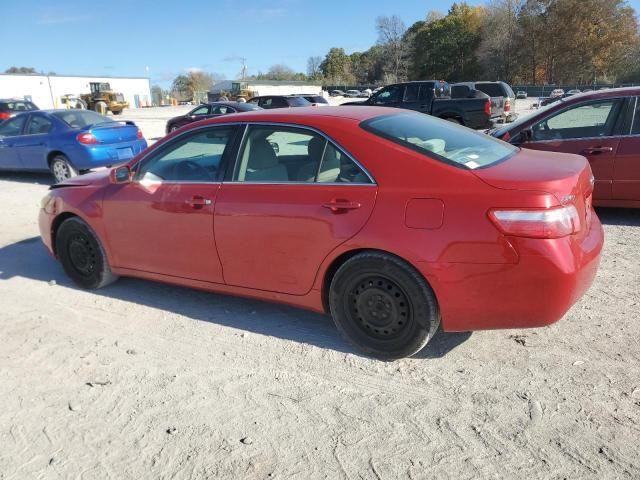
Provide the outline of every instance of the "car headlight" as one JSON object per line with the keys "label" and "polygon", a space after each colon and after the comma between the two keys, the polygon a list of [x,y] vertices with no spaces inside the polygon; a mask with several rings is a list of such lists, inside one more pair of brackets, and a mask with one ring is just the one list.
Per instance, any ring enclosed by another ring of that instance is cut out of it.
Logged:
{"label": "car headlight", "polygon": [[52,195],[48,194],[42,198],[41,203],[41,209],[43,209],[46,213],[50,214],[54,214],[55,212],[55,199]]}

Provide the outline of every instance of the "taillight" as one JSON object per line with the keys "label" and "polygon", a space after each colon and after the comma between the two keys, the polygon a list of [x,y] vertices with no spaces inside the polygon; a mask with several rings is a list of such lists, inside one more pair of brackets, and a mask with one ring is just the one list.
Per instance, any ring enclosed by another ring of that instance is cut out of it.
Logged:
{"label": "taillight", "polygon": [[12,116],[11,115],[9,112],[0,112],[0,121],[8,119]]}
{"label": "taillight", "polygon": [[89,132],[84,132],[86,133],[81,133],[76,137],[79,143],[87,145],[96,144],[98,143],[97,139],[93,134]]}
{"label": "taillight", "polygon": [[489,116],[491,115],[491,100],[488,98],[487,98],[484,105],[484,110],[486,115]]}
{"label": "taillight", "polygon": [[138,140],[140,140],[144,138],[144,136],[141,130],[139,129],[138,128],[136,136]]}
{"label": "taillight", "polygon": [[581,227],[580,217],[574,204],[565,206],[546,209],[518,210],[500,209],[490,210],[489,217],[501,232],[507,235],[522,237],[551,239],[552,238],[559,238],[579,232]]}
{"label": "taillight", "polygon": [[510,112],[511,104],[510,100],[508,97],[505,101],[504,106],[504,112],[506,113]]}

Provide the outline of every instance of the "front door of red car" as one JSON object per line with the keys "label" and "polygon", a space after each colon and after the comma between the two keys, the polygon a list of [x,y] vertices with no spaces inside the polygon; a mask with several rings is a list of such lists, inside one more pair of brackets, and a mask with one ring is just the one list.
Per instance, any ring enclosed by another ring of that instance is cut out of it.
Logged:
{"label": "front door of red car", "polygon": [[353,160],[318,133],[305,129],[274,125],[262,126],[253,125],[248,127],[235,169],[229,181],[224,183],[218,196],[215,213],[215,234],[226,283],[231,285],[297,295],[302,295],[310,291],[320,265],[330,252],[357,233],[365,224],[374,206],[377,188],[371,179]]}
{"label": "front door of red car", "polygon": [[633,98],[630,111],[632,112],[633,124],[629,135],[621,136],[616,156],[613,186],[613,199],[640,201],[640,99]]}
{"label": "front door of red car", "polygon": [[114,266],[178,277],[219,283],[223,283],[222,268],[218,257],[213,230],[213,214],[220,188],[223,162],[228,151],[235,131],[235,127],[206,127],[177,137],[143,160],[136,166],[134,179],[131,183],[114,185],[106,194],[103,203],[107,241]]}
{"label": "front door of red car", "polygon": [[532,139],[521,147],[532,149],[577,154],[585,156],[589,161],[595,178],[594,195],[594,201],[612,199],[614,172],[614,164],[620,140],[617,129],[621,128],[622,119],[620,113],[624,104],[624,99],[620,98],[592,100],[576,104],[545,118],[532,126]]}

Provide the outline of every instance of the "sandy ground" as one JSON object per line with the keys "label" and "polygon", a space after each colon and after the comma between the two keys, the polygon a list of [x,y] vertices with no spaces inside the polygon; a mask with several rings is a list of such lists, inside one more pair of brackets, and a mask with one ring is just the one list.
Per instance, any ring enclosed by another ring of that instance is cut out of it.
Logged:
{"label": "sandy ground", "polygon": [[[0,174],[0,473],[0,479],[106,479],[235,478],[360,479],[434,478],[443,479],[511,478],[543,479],[584,478],[640,478],[640,264],[640,210],[599,210],[607,236],[600,272],[592,288],[561,322],[543,329],[441,334],[415,358],[386,363],[359,356],[342,341],[329,318],[293,308],[201,292],[141,280],[123,279],[101,291],[87,292],[75,287],[39,242],[36,219],[40,199],[48,189],[48,175]],[[149,123],[159,121],[147,110]]]}

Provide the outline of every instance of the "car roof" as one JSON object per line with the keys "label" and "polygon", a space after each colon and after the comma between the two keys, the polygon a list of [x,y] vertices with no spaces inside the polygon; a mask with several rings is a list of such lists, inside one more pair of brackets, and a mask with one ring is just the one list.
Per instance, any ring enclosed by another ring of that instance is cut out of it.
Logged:
{"label": "car roof", "polygon": [[277,109],[257,110],[235,114],[231,117],[226,116],[203,120],[197,124],[212,123],[249,122],[255,121],[260,122],[290,123],[313,124],[317,119],[330,117],[334,119],[343,119],[347,121],[352,121],[361,122],[373,118],[385,115],[396,115],[410,113],[406,110],[391,109],[383,107],[365,106],[331,106],[322,108],[312,107],[303,107],[292,109]]}

